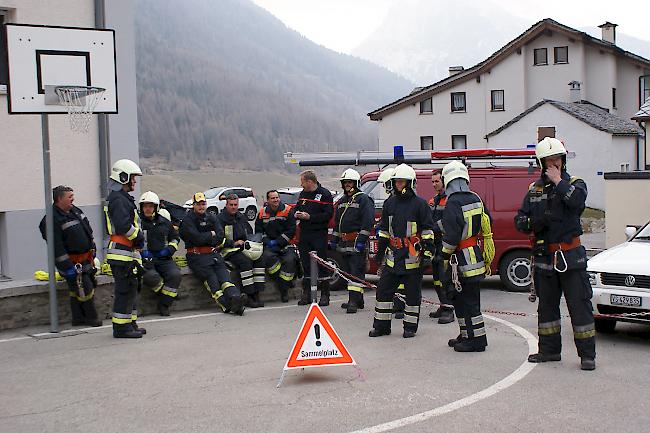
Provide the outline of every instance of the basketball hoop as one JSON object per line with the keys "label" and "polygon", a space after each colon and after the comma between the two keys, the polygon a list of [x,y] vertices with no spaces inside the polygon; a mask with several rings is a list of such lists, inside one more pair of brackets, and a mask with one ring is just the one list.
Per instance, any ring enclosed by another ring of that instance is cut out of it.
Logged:
{"label": "basketball hoop", "polygon": [[94,110],[100,100],[106,89],[100,87],[86,86],[56,86],[55,92],[59,99],[59,103],[67,108],[69,123],[71,130],[80,133],[87,133]]}

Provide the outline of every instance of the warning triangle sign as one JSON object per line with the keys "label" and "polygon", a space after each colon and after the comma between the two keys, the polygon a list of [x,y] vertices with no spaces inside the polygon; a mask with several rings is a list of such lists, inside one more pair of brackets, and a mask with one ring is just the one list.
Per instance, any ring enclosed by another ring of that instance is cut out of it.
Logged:
{"label": "warning triangle sign", "polygon": [[299,334],[284,368],[285,369],[342,365],[357,365],[321,309],[317,304],[312,303]]}

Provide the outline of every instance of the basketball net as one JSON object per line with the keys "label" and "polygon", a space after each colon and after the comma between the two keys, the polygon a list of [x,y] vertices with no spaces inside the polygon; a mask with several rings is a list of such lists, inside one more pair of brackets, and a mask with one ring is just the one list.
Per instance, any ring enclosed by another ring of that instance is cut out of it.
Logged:
{"label": "basketball net", "polygon": [[55,90],[59,100],[60,104],[66,106],[68,115],[69,125],[72,131],[79,133],[88,133],[90,123],[95,108],[105,92],[104,88],[88,86],[58,86]]}

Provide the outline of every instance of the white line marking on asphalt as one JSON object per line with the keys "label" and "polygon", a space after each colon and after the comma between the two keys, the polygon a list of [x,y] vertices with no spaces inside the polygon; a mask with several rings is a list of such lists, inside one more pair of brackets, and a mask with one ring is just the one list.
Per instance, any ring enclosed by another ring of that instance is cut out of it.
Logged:
{"label": "white line marking on asphalt", "polygon": [[[433,409],[410,416],[358,430],[350,433],[375,433],[384,432],[424,421],[428,419],[448,413],[467,406],[490,397],[522,380],[538,364],[528,363],[526,359],[515,371],[498,382],[476,393],[461,399]],[[485,314],[484,316],[509,327],[521,335],[527,341],[529,349],[529,353],[533,353],[537,352],[537,339],[529,332],[525,329],[506,320]]]}
{"label": "white line marking on asphalt", "polygon": [[[55,337],[73,333],[75,334],[94,333],[88,331],[98,331],[104,329],[108,329],[112,328],[112,324],[97,327],[77,328],[63,330],[58,333],[45,332],[41,333],[31,334],[24,336],[5,339],[0,339],[0,343],[4,343],[16,341],[37,339],[45,337]],[[162,322],[191,319],[218,315],[224,313],[216,312],[211,313],[205,313],[183,316],[179,316],[138,321],[139,324]],[[272,310],[298,307],[300,306],[294,304],[292,305],[285,305],[270,307],[266,307],[259,309],[246,309],[247,313],[254,312],[260,312]],[[344,300],[334,300],[330,303],[344,302]]]}

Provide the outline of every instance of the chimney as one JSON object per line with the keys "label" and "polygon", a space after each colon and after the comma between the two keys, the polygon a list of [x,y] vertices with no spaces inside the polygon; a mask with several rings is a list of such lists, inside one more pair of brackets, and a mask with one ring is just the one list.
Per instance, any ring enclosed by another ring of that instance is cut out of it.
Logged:
{"label": "chimney", "polygon": [[601,39],[605,42],[610,43],[614,45],[616,44],[616,29],[617,25],[608,21],[603,24],[597,27],[601,28],[602,34]]}
{"label": "chimney", "polygon": [[449,71],[449,75],[450,77],[457,74],[462,72],[463,70],[464,72],[464,67],[462,66],[450,66],[448,70]]}
{"label": "chimney", "polygon": [[582,99],[581,94],[581,83],[577,81],[574,80],[569,83],[568,84],[570,88],[569,93],[569,97],[570,97],[569,101],[573,103],[580,103]]}

